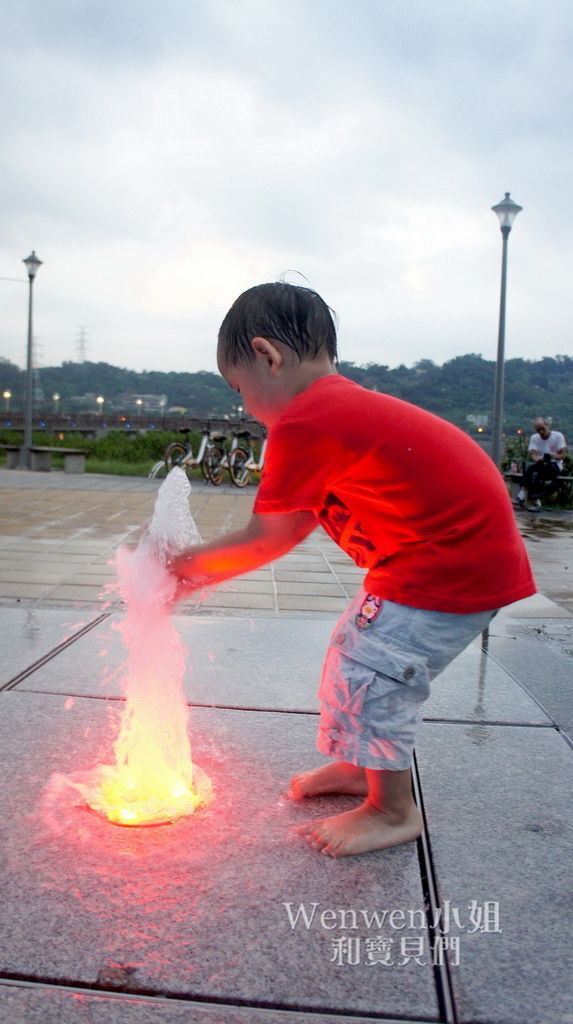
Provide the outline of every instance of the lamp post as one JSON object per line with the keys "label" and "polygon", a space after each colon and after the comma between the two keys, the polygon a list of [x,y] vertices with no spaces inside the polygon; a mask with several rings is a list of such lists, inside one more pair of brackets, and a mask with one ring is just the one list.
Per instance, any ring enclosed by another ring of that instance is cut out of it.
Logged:
{"label": "lamp post", "polygon": [[509,235],[516,216],[523,208],[513,201],[507,191],[503,200],[491,208],[498,217],[503,240],[499,320],[497,357],[495,374],[491,456],[496,466],[500,467],[502,443],[502,430],[504,387],[504,358],[505,336],[506,297],[507,277],[507,251]]}
{"label": "lamp post", "polygon": [[12,394],[10,390],[6,390],[3,392],[3,396],[5,400],[6,404],[6,412],[9,412],[10,408],[10,400],[12,396]]}
{"label": "lamp post", "polygon": [[24,442],[20,451],[20,468],[30,468],[31,462],[32,428],[33,384],[33,284],[35,276],[42,262],[36,255],[34,250],[24,261],[27,270],[29,282],[28,323],[26,383],[24,416]]}
{"label": "lamp post", "polygon": [[137,398],[136,401],[138,418],[140,418],[142,409],[143,401],[141,398]]}
{"label": "lamp post", "polygon": [[59,408],[60,394],[58,393],[54,393],[52,397],[53,398],[54,406],[54,414],[57,416],[59,412]]}

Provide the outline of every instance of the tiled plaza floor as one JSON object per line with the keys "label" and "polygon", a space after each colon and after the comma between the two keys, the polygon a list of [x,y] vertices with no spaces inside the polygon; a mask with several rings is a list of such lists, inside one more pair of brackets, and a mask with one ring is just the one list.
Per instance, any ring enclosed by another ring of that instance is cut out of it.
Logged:
{"label": "tiled plaza floor", "polygon": [[[89,476],[74,479],[74,488],[70,488],[70,478],[63,474],[50,474],[48,480],[37,474],[17,474],[17,483],[28,476],[28,487],[10,487],[15,473],[0,473],[0,600],[16,599],[57,603],[98,602],[104,584],[114,581],[113,552],[121,543],[134,543],[143,524],[151,517],[158,483],[124,478],[126,490],[108,490],[108,478],[99,478],[99,489]],[[278,562],[222,586],[200,603],[202,610],[341,612],[362,581],[363,572],[319,529],[310,538]],[[202,537],[206,540],[245,524],[250,515],[255,489],[240,490],[226,485],[218,489],[198,481],[192,488],[191,509]],[[53,486],[59,481],[63,489]]]}
{"label": "tiled plaza floor", "polygon": [[[124,696],[125,653],[118,628],[124,610],[102,602],[103,587],[114,580],[113,553],[119,544],[133,543],[152,511],[158,484],[146,480],[0,470],[0,936],[0,1024],[13,1024],[367,1024],[571,1024],[571,977],[565,972],[569,943],[564,909],[570,888],[573,607],[571,564],[573,533],[553,518],[518,516],[541,593],[508,609],[433,683],[416,749],[414,780],[425,828],[418,842],[341,861],[322,857],[295,834],[299,822],[347,808],[356,798],[333,796],[296,804],[283,796],[291,772],[322,762],[314,747],[318,716],[317,683],[325,647],[337,615],[360,584],[362,574],[320,529],[280,561],[213,591],[201,606],[180,606],[174,621],[189,650],[185,680],[194,758],[212,777],[216,795],[208,809],[163,829],[117,829],[72,799],[64,780],[109,757]],[[205,540],[245,523],[255,491],[196,484],[191,495],[192,511]],[[400,915],[413,915],[406,932]]]}
{"label": "tiled plaza floor", "polygon": [[[98,602],[103,585],[114,580],[113,553],[120,543],[134,543],[141,528],[152,514],[158,483],[139,478],[72,475],[57,471],[48,474],[0,470],[0,601],[19,600],[85,603]],[[288,612],[340,612],[359,587],[364,574],[320,529],[278,562],[218,588],[200,607],[205,610]],[[562,517],[521,514],[517,517],[532,563],[540,592],[573,614],[573,529],[563,529]],[[206,541],[243,525],[249,517],[255,493],[253,486],[241,491],[227,484],[217,488],[198,480],[192,484],[191,508],[201,534]]]}

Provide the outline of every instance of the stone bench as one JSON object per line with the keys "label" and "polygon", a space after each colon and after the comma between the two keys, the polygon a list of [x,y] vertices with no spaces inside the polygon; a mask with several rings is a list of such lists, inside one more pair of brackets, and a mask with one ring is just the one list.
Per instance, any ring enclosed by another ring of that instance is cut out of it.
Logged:
{"label": "stone bench", "polygon": [[55,447],[32,446],[30,449],[31,455],[31,469],[38,471],[51,471],[51,465],[52,455],[56,454],[64,457],[64,469],[66,473],[81,473],[85,472],[85,466],[86,454],[85,450]]}
{"label": "stone bench", "polygon": [[13,469],[18,468],[19,462],[20,445],[15,445],[1,444],[0,449],[4,451],[6,455],[6,469]]}
{"label": "stone bench", "polygon": [[[64,462],[64,469],[66,473],[85,473],[85,466],[86,454],[85,450],[59,447],[31,446],[30,450],[31,456],[31,470],[49,472],[51,468],[51,461],[54,454],[63,456]],[[13,445],[1,444],[0,449],[6,453],[6,469],[17,469],[20,464],[20,445]]]}

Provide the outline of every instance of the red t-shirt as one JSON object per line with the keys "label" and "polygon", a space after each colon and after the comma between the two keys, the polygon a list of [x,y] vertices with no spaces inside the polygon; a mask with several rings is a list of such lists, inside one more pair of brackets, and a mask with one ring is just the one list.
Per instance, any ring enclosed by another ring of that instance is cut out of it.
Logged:
{"label": "red t-shirt", "polygon": [[369,391],[337,374],[321,377],[291,402],[270,432],[264,470],[254,507],[254,513],[285,513],[310,509],[329,535],[361,566],[369,570],[364,584],[369,593],[406,605],[447,612],[466,613],[498,608],[535,593],[535,585],[523,542],[515,524],[513,511],[502,476],[479,446],[458,428],[436,416],[397,398]]}

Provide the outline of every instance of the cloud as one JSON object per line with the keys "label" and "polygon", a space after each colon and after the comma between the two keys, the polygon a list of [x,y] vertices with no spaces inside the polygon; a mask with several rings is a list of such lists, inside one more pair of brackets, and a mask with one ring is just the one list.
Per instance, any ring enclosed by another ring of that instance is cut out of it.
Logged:
{"label": "cloud", "polygon": [[[11,7],[5,14],[0,109],[5,131],[1,160],[4,200],[0,276],[16,277],[20,260],[34,247],[44,261],[36,285],[36,329],[42,341],[44,365],[72,358],[79,324],[87,325],[90,357],[140,368],[214,369],[214,344],[220,320],[238,292],[258,280],[273,280],[290,267],[302,272],[340,314],[342,354],[356,361],[411,362],[428,356],[439,361],[468,350],[494,357],[501,243],[491,206],[508,188],[524,208],[511,236],[508,344],[513,355],[538,356],[541,336],[552,352],[567,351],[572,222],[567,196],[572,134],[564,111],[571,110],[570,59],[573,18],[568,3],[551,0],[541,7],[530,0],[419,2],[295,0],[286,6],[274,0],[167,0],[161,5],[139,0],[77,4],[71,0],[31,1],[23,8]],[[23,288],[0,281],[5,312],[0,328],[0,353],[22,364],[25,332]]]}

